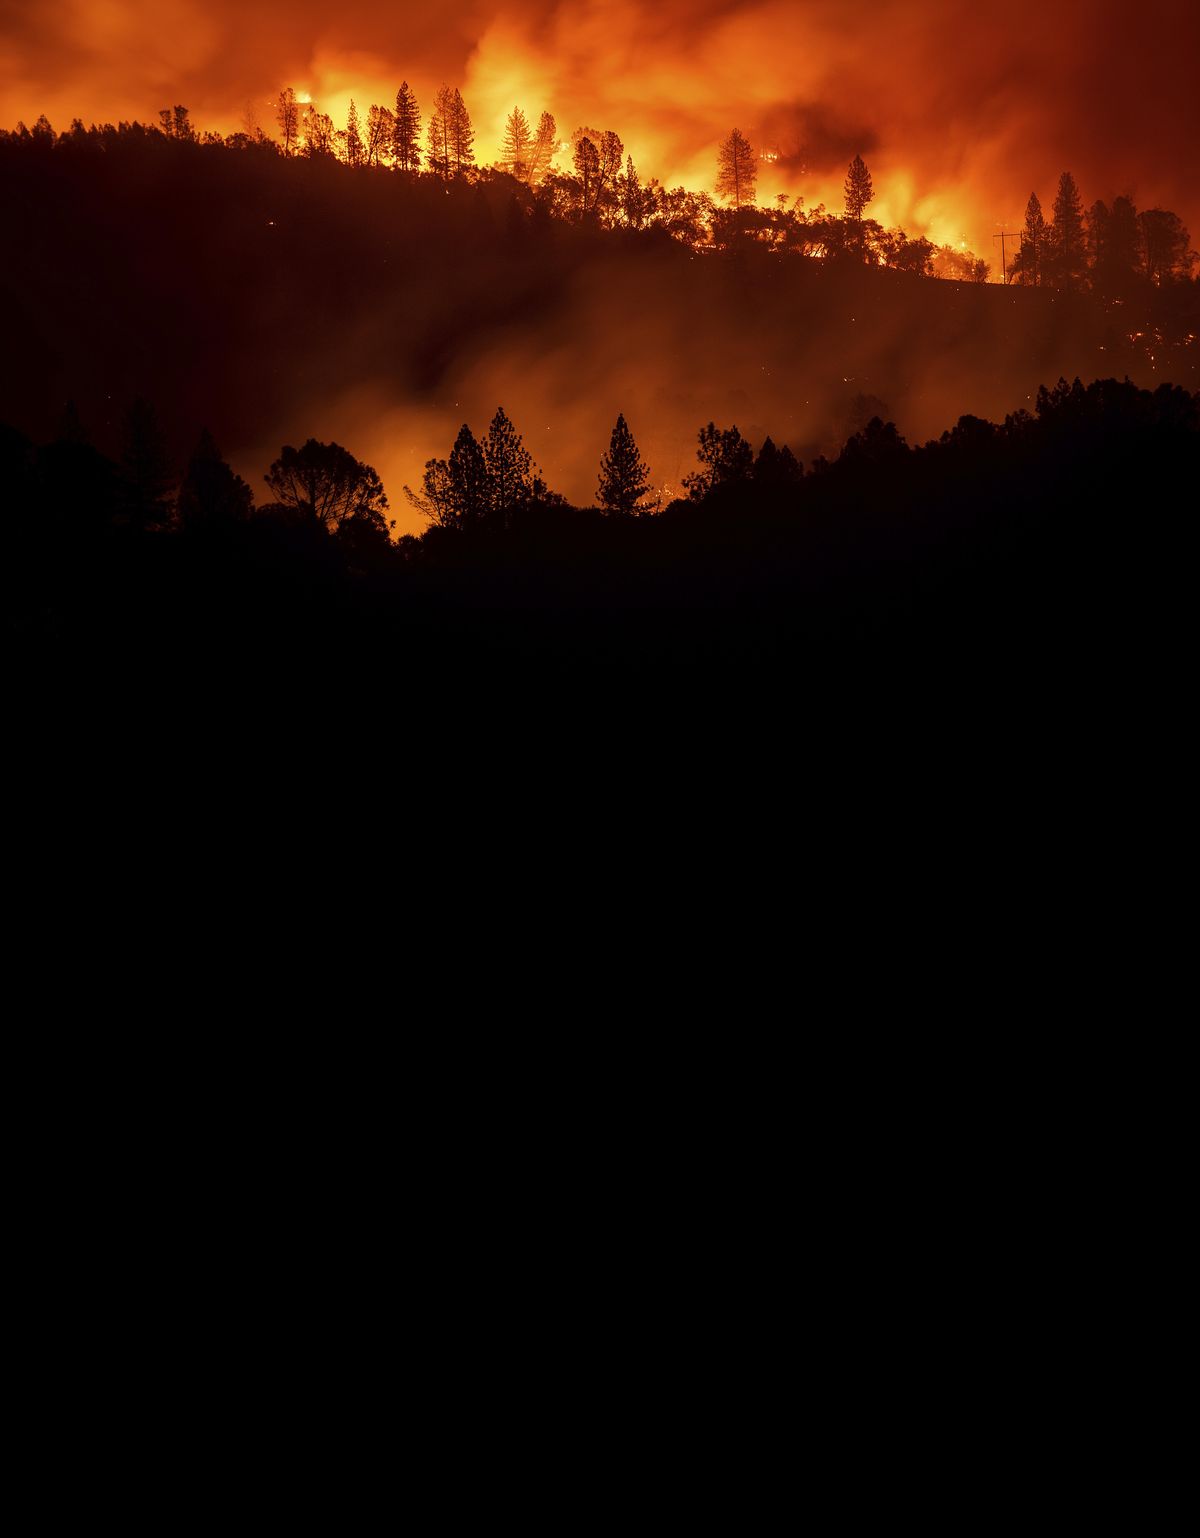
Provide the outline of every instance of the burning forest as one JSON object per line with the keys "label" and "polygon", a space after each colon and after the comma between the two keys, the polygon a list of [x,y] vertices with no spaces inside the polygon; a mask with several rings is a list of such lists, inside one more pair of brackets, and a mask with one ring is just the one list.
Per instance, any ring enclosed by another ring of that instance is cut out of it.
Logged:
{"label": "burning forest", "polygon": [[[571,675],[777,677],[804,656],[932,655],[941,641],[994,676],[1008,654],[996,641],[1015,600],[1026,608],[1022,662],[1105,620],[1068,578],[1075,557],[1102,582],[1117,578],[1123,539],[1167,541],[1176,488],[1196,482],[1199,309],[1194,6],[1063,0],[1035,24],[985,18],[963,0],[667,5],[467,0],[448,16],[351,0],[341,7],[80,1],[61,8],[5,6],[0,185],[12,235],[0,257],[10,364],[0,386],[2,467],[16,528],[8,620],[17,656],[67,660],[85,648],[114,670],[149,625],[193,673],[263,653],[270,635],[344,635],[367,655],[421,669],[430,701],[464,671],[495,682],[496,657],[529,681]],[[1135,537],[1122,520],[1134,503],[1150,509]]]}

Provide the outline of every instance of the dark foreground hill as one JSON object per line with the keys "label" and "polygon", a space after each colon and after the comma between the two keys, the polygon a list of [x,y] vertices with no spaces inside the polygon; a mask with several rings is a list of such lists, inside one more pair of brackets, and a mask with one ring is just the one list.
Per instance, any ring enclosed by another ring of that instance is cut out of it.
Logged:
{"label": "dark foreground hill", "polygon": [[203,690],[367,700],[390,721],[398,708],[530,697],[546,705],[584,699],[596,688],[650,701],[718,691],[782,709],[874,679],[931,691],[973,710],[994,690],[1070,705],[1137,679],[1146,695],[1165,686],[1189,648],[1192,508],[1200,475],[1200,401],[1182,390],[1106,382],[1040,392],[1036,413],[1011,416],[1001,427],[968,417],[939,441],[914,450],[879,420],[848,441],[838,461],[780,480],[748,464],[697,502],[677,501],[656,517],[612,517],[536,495],[496,523],[441,529],[396,544],[355,518],[331,533],[300,505],[253,512],[222,502],[149,526],[138,512],[129,471],[77,439],[38,447],[11,429],[0,438],[0,474],[7,504],[5,602],[7,661],[15,684],[52,699],[61,688],[147,689],[163,701]]}

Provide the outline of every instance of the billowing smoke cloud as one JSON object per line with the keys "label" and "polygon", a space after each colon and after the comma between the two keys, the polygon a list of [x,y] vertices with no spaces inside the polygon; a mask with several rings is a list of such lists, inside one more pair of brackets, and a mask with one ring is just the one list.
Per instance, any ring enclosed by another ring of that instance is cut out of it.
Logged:
{"label": "billowing smoke cloud", "polygon": [[250,112],[271,131],[271,99],[285,82],[308,91],[337,116],[351,99],[389,101],[403,76],[428,100],[442,79],[463,86],[485,161],[512,106],[552,111],[566,132],[582,122],[616,129],[647,176],[711,187],[716,144],[735,123],[779,159],[763,163],[762,196],[784,191],[839,205],[845,161],[857,150],[870,157],[880,218],[991,254],[991,233],[1019,218],[1032,188],[1049,204],[1060,169],[1073,169],[1086,201],[1130,191],[1142,206],[1172,206],[1200,234],[1194,146],[1200,139],[1200,96],[1193,77],[1200,50],[1200,9],[1190,0],[1050,0],[1038,9],[981,7],[973,0],[670,0],[651,6],[623,0],[463,0],[451,7],[381,6],[374,0],[259,0],[60,0],[54,7],[0,0],[0,123],[47,113],[55,123],[153,116],[160,105],[183,101],[200,123],[231,130]]}

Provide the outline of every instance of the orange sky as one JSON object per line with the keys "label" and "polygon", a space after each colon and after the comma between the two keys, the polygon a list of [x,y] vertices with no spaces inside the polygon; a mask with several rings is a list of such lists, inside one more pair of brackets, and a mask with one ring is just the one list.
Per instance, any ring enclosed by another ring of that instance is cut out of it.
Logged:
{"label": "orange sky", "polygon": [[711,189],[716,145],[734,124],[781,158],[763,169],[760,198],[782,191],[839,204],[845,164],[861,150],[875,175],[877,217],[943,241],[964,241],[991,260],[993,231],[1019,221],[1031,188],[1049,205],[1061,169],[1073,169],[1086,202],[1129,191],[1141,206],[1172,206],[1200,239],[1195,145],[1200,141],[1200,97],[1193,78],[1200,51],[1200,4],[1185,0],[1044,0],[1039,7],[982,7],[974,0],[713,0],[636,4],[623,0],[459,0],[454,7],[299,0],[58,0],[54,6],[0,0],[0,123],[32,122],[43,110],[60,129],[71,120],[153,119],[160,105],[183,102],[201,126],[235,129],[250,109],[273,132],[269,101],[284,83],[307,91],[338,118],[353,95],[363,110],[372,100],[391,101],[401,77],[412,82],[425,108],[442,80],[461,86],[475,122],[480,161],[497,154],[504,115],[517,103],[533,118],[548,107],[565,137],[579,124],[616,129],[646,175]]}

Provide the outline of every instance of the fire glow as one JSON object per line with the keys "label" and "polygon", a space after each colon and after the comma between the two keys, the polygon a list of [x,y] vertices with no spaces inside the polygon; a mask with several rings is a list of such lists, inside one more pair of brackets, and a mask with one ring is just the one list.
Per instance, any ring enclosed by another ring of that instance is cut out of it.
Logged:
{"label": "fire glow", "polygon": [[[532,117],[549,109],[566,138],[581,123],[616,130],[646,178],[712,190],[716,146],[738,122],[760,154],[760,203],[801,195],[807,206],[840,204],[844,165],[858,151],[869,160],[878,193],[872,214],[942,244],[965,240],[977,252],[1022,208],[1032,188],[1047,190],[1068,166],[1091,197],[1133,190],[1141,205],[1175,208],[1193,230],[1200,226],[1190,147],[1200,140],[1200,97],[1190,76],[1200,49],[1200,10],[1185,0],[1062,0],[1032,23],[1027,17],[986,14],[968,0],[717,0],[638,7],[631,0],[465,0],[453,13],[381,9],[373,0],[346,0],[333,10],[312,0],[266,0],[252,8],[231,0],[67,0],[59,7],[6,7],[0,122],[33,121],[43,112],[63,128],[77,115],[86,122],[155,117],[159,107],[183,101],[199,124],[228,133],[242,127],[249,104],[272,100],[284,83],[343,124],[351,101],[389,103],[407,78],[426,111],[442,82],[461,87],[475,123],[481,164],[497,155],[506,116],[518,104]],[[1134,112],[1098,86],[1108,78],[1153,80]]]}

